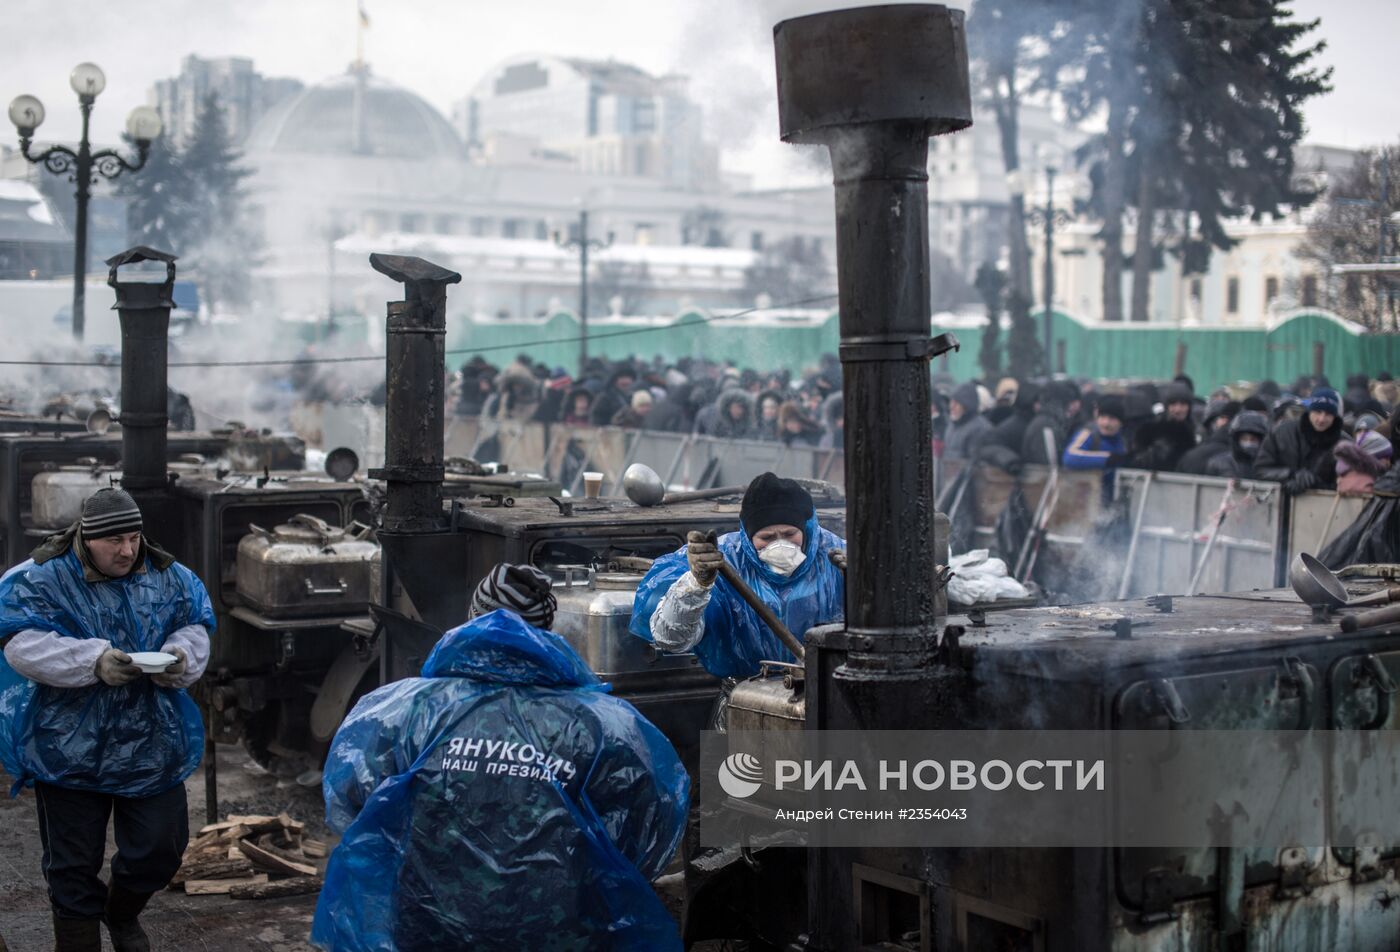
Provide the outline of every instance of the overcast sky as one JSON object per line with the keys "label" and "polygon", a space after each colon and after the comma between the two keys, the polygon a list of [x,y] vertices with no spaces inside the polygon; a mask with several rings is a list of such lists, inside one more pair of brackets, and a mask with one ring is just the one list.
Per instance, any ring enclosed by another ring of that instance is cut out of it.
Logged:
{"label": "overcast sky", "polygon": [[[526,51],[623,60],[657,73],[677,71],[691,76],[693,94],[705,109],[712,134],[726,150],[726,167],[759,173],[765,184],[776,184],[805,165],[778,142],[771,39],[772,23],[787,16],[858,4],[839,0],[552,0],[362,0],[372,23],[366,34],[367,57],[378,75],[418,92],[446,114],[484,72],[501,59]],[[0,34],[6,38],[0,62],[0,102],[26,91],[39,96],[49,111],[40,139],[70,139],[78,136],[78,109],[66,79],[72,66],[87,59],[101,65],[109,81],[93,115],[93,139],[114,142],[131,108],[144,102],[153,81],[177,74],[184,55],[252,57],[264,76],[291,76],[310,83],[343,71],[355,54],[357,0],[102,0],[5,0],[0,5]],[[1329,43],[1325,62],[1335,68],[1333,93],[1311,103],[1307,113],[1310,141],[1356,147],[1400,137],[1400,98],[1394,91],[1395,38],[1400,36],[1400,0],[1293,0],[1298,17],[1321,17],[1320,35]]]}

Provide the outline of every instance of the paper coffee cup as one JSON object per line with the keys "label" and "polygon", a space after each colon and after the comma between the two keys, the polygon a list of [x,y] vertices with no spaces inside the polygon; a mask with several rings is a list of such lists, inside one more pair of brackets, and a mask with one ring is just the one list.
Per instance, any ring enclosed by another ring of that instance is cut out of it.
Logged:
{"label": "paper coffee cup", "polygon": [[598,472],[584,471],[583,478],[585,497],[590,498],[598,498],[601,492],[602,484],[604,477],[604,473]]}

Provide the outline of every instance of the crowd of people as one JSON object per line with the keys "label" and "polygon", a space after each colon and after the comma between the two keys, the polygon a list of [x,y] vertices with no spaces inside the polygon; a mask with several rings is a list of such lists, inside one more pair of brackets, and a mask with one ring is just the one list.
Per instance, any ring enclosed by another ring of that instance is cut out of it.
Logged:
{"label": "crowd of people", "polygon": [[1036,382],[1004,378],[992,388],[973,380],[955,388],[945,400],[935,392],[933,412],[941,423],[943,459],[984,461],[1014,472],[1023,463],[1045,464],[1055,457],[1066,469],[1110,471],[1118,467],[1281,482],[1290,494],[1319,488],[1357,494],[1370,492],[1376,479],[1389,469],[1396,453],[1391,439],[1400,437],[1400,393],[1389,373],[1372,380],[1363,374],[1348,377],[1343,395],[1323,376],[1298,378],[1287,390],[1267,379],[1242,396],[1224,388],[1199,396],[1190,377],[1180,375],[1164,386],[1140,383],[1118,393],[1098,392],[1092,385],[1063,380]]}
{"label": "crowd of people", "polygon": [[[1245,394],[1224,388],[1202,395],[1184,374],[1163,385],[1144,383],[1102,393],[1093,382],[1064,379],[964,381],[934,374],[931,406],[935,455],[947,460],[974,460],[1014,471],[1021,465],[1059,463],[1069,469],[1110,471],[1119,467],[1277,481],[1293,494],[1317,487],[1364,494],[1393,462],[1392,419],[1400,405],[1400,388],[1389,373],[1352,376],[1340,393],[1325,376],[1303,376],[1286,388],[1267,379]],[[786,371],[765,372],[702,359],[609,361],[593,358],[579,378],[520,355],[502,370],[478,356],[462,366],[452,385],[458,415],[586,426],[608,426],[841,449],[844,423],[839,360],[830,353],[798,376]]]}
{"label": "crowd of people", "polygon": [[577,379],[561,367],[551,368],[522,354],[501,370],[478,356],[462,366],[452,382],[457,415],[552,424],[607,426],[738,439],[777,441],[790,445],[830,448],[842,447],[841,367],[834,355],[825,355],[819,364],[796,377],[786,370],[765,373],[701,359],[683,358],[672,363],[660,359],[611,362],[594,358]]}

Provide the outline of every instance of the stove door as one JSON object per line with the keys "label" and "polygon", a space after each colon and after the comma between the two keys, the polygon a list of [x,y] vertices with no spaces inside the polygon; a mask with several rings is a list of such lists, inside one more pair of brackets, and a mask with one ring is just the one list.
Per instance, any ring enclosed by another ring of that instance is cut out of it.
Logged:
{"label": "stove door", "polygon": [[[1325,715],[1317,696],[1322,683],[1318,669],[1295,658],[1283,658],[1273,665],[1136,681],[1126,686],[1114,700],[1114,728],[1121,730],[1297,730],[1322,726]],[[1216,893],[1221,850],[1209,848],[1120,848],[1114,850],[1115,880],[1121,902],[1147,922],[1170,917],[1175,902]],[[1324,861],[1323,847],[1308,850],[1244,850],[1244,883],[1251,885],[1305,878]],[[1325,782],[1319,774],[1317,787]]]}

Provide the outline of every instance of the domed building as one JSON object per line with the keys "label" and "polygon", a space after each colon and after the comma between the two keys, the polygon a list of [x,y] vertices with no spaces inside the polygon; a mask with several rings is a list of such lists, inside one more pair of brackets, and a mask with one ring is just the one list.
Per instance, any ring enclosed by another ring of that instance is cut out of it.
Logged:
{"label": "domed building", "polygon": [[417,95],[371,75],[368,65],[353,65],[346,74],[328,80],[285,99],[266,114],[252,130],[244,146],[247,153],[346,155],[417,159],[440,159],[459,160],[465,158],[464,148],[453,128],[435,109]]}
{"label": "domed building", "polygon": [[465,147],[446,119],[420,96],[372,75],[368,65],[356,63],[346,73],[307,88],[283,100],[261,117],[243,144],[245,163],[253,172],[248,187],[252,218],[264,241],[258,273],[262,305],[289,316],[324,315],[328,308],[327,288],[336,282],[327,269],[334,242],[344,235],[462,230],[462,223],[452,213],[462,207],[463,178],[468,165]]}

